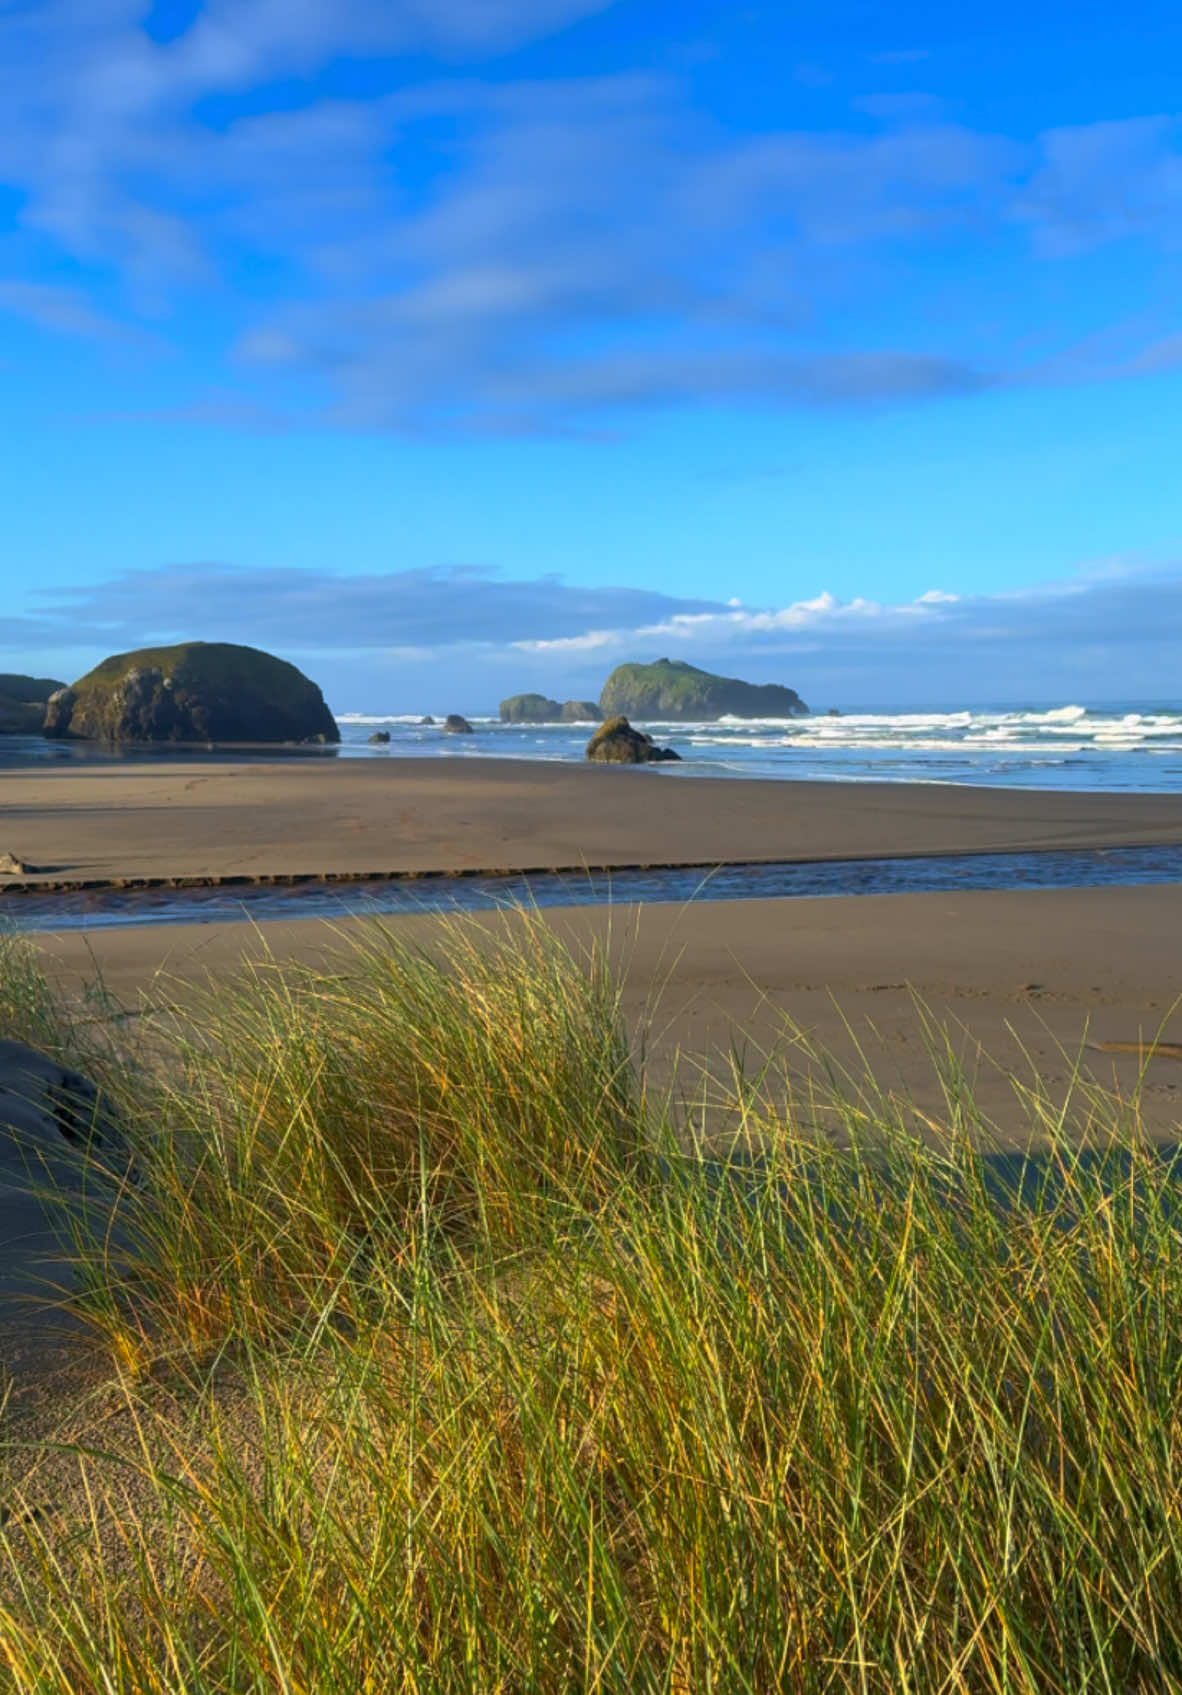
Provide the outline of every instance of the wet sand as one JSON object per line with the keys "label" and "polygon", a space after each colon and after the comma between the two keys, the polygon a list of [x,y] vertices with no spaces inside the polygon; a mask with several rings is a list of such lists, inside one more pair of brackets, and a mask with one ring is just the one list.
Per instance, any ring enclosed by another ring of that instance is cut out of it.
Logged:
{"label": "wet sand", "polygon": [[[1077,1055],[1095,1079],[1130,1096],[1143,1069],[1143,1120],[1157,1135],[1173,1136],[1182,1117],[1182,1064],[1167,1048],[1145,1066],[1138,1048],[1151,1040],[1182,1042],[1180,939],[1182,935],[1182,886],[903,895],[552,910],[544,918],[558,934],[580,948],[595,939],[607,946],[624,984],[624,1012],[637,1043],[643,1039],[655,1080],[666,1082],[676,1067],[687,1090],[704,1066],[717,1068],[736,1045],[754,1070],[773,1049],[797,1075],[809,1068],[790,1031],[799,1031],[858,1070],[858,1047],[881,1085],[911,1096],[936,1126],[947,1122],[949,1111],[925,1044],[918,1002],[950,1030],[955,1049],[975,1081],[978,1102],[1006,1142],[1022,1141],[1026,1122],[1015,1095],[1014,1078],[1065,1089]],[[350,930],[373,920],[348,920],[338,925],[295,919],[258,926],[216,923],[39,936],[47,962],[69,995],[98,969],[123,1006],[184,1004],[202,981],[221,981],[246,958],[320,960],[340,950]],[[446,920],[426,915],[382,920],[398,935],[430,948]],[[493,927],[513,919],[484,915],[465,921]]]}
{"label": "wet sand", "polygon": [[[37,879],[224,876],[732,862],[1182,843],[1182,796],[1007,791],[931,785],[797,783],[686,777],[650,770],[439,758],[426,760],[190,764],[169,761],[8,773],[3,779],[0,846],[42,868]],[[902,895],[553,911],[547,921],[576,938],[612,934],[633,1025],[661,983],[652,1041],[663,1073],[679,1050],[698,1063],[742,1039],[758,1055],[791,1019],[844,1056],[864,1037],[876,1073],[938,1107],[914,1005],[917,996],[940,1018],[965,1025],[964,1053],[989,1052],[1004,1069],[980,1072],[981,1092],[1003,1122],[1013,1117],[1010,1072],[1026,1064],[1016,1043],[1053,1079],[1067,1074],[1057,1042],[1074,1051],[1086,1037],[1129,1044],[1127,1052],[1091,1053],[1098,1074],[1129,1088],[1139,1068],[1137,1044],[1154,1033],[1177,1040],[1177,1024],[1157,1030],[1181,989],[1182,887]],[[69,978],[99,968],[125,1005],[159,991],[164,971],[184,981],[229,970],[245,951],[308,957],[332,942],[327,924],[294,918],[252,927],[219,923],[49,936],[43,945]],[[1173,1125],[1182,1066],[1165,1056],[1153,1060],[1146,1093],[1162,1126]],[[386,921],[424,942],[438,934],[439,919],[410,916]]]}
{"label": "wet sand", "polygon": [[361,761],[191,764],[175,761],[6,772],[0,782],[0,848],[36,868],[35,883],[179,877],[200,878],[566,868],[856,858],[911,854],[1182,843],[1182,797],[975,789],[940,785],[850,784],[700,778],[647,769],[440,758]]}

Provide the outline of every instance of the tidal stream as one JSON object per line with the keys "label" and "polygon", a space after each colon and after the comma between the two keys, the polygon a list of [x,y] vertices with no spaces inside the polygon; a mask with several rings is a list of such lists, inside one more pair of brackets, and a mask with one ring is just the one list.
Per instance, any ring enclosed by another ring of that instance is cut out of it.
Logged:
{"label": "tidal stream", "polygon": [[0,925],[41,932],[168,924],[308,918],[338,919],[351,914],[376,916],[481,911],[516,905],[552,907],[764,898],[806,898],[959,891],[1082,888],[1182,883],[1182,846],[1160,846],[916,856],[855,860],[731,864],[722,866],[652,867],[589,871],[429,874],[338,881],[311,876],[279,882],[231,882],[182,888],[161,886],[0,893]]}

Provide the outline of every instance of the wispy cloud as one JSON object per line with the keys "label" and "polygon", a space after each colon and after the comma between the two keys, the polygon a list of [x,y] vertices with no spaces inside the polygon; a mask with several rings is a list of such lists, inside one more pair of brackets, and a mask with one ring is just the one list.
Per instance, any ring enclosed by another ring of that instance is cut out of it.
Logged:
{"label": "wispy cloud", "polygon": [[[824,405],[941,398],[1012,381],[1073,380],[1163,368],[1150,351],[1177,331],[1173,321],[1149,327],[1146,353],[1110,364],[1048,359],[1029,369],[1023,341],[960,337],[945,295],[925,312],[916,258],[956,251],[966,277],[1004,241],[1027,243],[1018,264],[1067,263],[1103,244],[1133,239],[1167,249],[1178,242],[1182,217],[1182,126],[1169,115],[1059,128],[1022,142],[947,120],[932,97],[913,93],[861,94],[849,123],[821,131],[727,129],[695,101],[691,77],[637,71],[516,81],[485,63],[608,8],[606,0],[213,0],[174,40],[153,39],[137,0],[46,0],[0,11],[0,179],[21,194],[17,233],[0,258],[0,302],[68,335],[110,336],[112,323],[152,320],[183,341],[193,300],[201,300],[223,355],[211,381],[239,399],[208,411],[211,419],[271,417],[366,428],[503,431],[594,430],[603,414],[694,403]],[[427,76],[378,75],[370,97],[327,96],[316,81],[343,61],[425,55]],[[879,62],[906,66],[924,50],[901,48]],[[67,295],[54,273],[65,259],[78,279]]]}
{"label": "wispy cloud", "polygon": [[551,577],[520,581],[471,566],[331,577],[301,571],[197,566],[125,573],[106,583],[43,595],[44,610],[3,623],[0,647],[20,654],[86,650],[96,657],[156,640],[194,638],[248,641],[298,657],[315,673],[335,679],[336,704],[345,706],[384,677],[388,703],[415,704],[398,679],[453,679],[473,708],[492,702],[511,687],[543,687],[547,692],[596,693],[609,669],[621,661],[671,655],[754,680],[782,680],[808,691],[837,686],[855,698],[1041,698],[1072,680],[1098,698],[1166,693],[1182,639],[1182,567],[1152,568],[1116,558],[1062,580],[1003,595],[958,595],[937,586],[903,603],[820,592],[778,606],[689,599],[620,587],[585,588]]}
{"label": "wispy cloud", "polygon": [[81,291],[63,286],[27,281],[0,281],[0,313],[8,313],[45,329],[67,335],[100,340],[125,340],[132,334],[126,326],[96,309]]}
{"label": "wispy cloud", "polygon": [[687,613],[712,611],[722,603],[626,587],[581,588],[552,577],[516,581],[479,566],[433,567],[375,574],[326,574],[306,570],[191,564],[125,572],[97,585],[43,591],[37,598],[45,608],[28,619],[13,645],[27,646],[32,627],[43,645],[105,646],[110,652],[160,640],[200,639],[245,640],[303,650],[437,648],[473,643],[498,646],[529,638],[581,634],[590,626],[633,627]]}
{"label": "wispy cloud", "polygon": [[1042,136],[1040,162],[1016,200],[1015,214],[1032,225],[1041,250],[1061,259],[1132,236],[1175,248],[1182,244],[1182,117],[1161,115],[1053,129]]}

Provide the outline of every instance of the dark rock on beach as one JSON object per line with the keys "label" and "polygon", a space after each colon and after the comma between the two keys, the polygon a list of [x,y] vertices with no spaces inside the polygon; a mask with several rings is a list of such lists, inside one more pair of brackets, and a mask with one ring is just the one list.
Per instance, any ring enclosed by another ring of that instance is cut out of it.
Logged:
{"label": "dark rock on beach", "polygon": [[430,715],[425,715],[418,720],[419,726],[435,726],[436,720]]}
{"label": "dark rock on beach", "polygon": [[680,756],[672,749],[658,747],[650,736],[632,727],[625,716],[616,716],[605,721],[587,743],[586,759],[599,762],[634,764],[680,760]]}
{"label": "dark rock on beach", "polygon": [[376,730],[368,738],[369,743],[378,745],[390,743],[391,737],[389,730]]}
{"label": "dark rock on beach", "polygon": [[443,725],[445,733],[454,734],[474,734],[472,725],[460,714],[448,714]]}
{"label": "dark rock on beach", "polygon": [[85,1179],[87,1158],[97,1156],[98,1164],[110,1176],[125,1151],[113,1117],[95,1084],[66,1065],[17,1041],[0,1040],[0,1182],[25,1179],[32,1183],[48,1180],[74,1188]]}
{"label": "dark rock on beach", "polygon": [[750,718],[784,718],[807,715],[809,710],[794,689],[776,684],[758,685],[709,673],[685,662],[663,658],[651,664],[625,664],[616,668],[605,683],[599,703],[604,716],[624,714],[651,720],[707,721],[726,716]]}
{"label": "dark rock on beach", "polygon": [[296,667],[260,650],[235,644],[194,642],[112,656],[70,687],[52,694],[45,709],[45,734],[122,743],[338,743],[340,733],[318,687]]}

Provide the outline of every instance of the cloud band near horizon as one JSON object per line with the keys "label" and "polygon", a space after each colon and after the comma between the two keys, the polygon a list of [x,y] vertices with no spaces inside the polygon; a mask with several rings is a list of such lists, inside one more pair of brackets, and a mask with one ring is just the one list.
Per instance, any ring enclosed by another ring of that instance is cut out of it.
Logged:
{"label": "cloud band near horizon", "polygon": [[899,697],[898,678],[908,678],[911,700],[1044,699],[1066,687],[1097,699],[1161,697],[1176,693],[1176,653],[1182,649],[1182,575],[1114,560],[1066,580],[1007,594],[958,596],[936,589],[901,605],[860,596],[844,602],[825,592],[779,607],[693,599],[621,587],[584,588],[553,577],[517,581],[474,566],[332,576],[297,570],[195,566],[127,572],[102,584],[44,592],[45,609],[4,621],[0,643],[13,668],[38,669],[37,656],[68,653],[100,657],[151,643],[196,639],[244,641],[292,658],[328,683],[338,710],[365,709],[379,693],[390,711],[417,706],[424,680],[451,677],[464,705],[484,708],[507,693],[535,686],[549,693],[594,693],[616,663],[668,655],[755,681],[783,681],[808,692],[837,690],[860,701]]}

